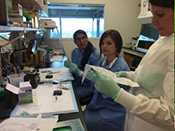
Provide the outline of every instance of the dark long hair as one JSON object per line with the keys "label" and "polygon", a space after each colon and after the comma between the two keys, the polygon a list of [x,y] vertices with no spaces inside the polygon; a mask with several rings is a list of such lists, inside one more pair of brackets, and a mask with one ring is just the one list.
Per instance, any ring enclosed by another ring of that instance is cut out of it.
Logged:
{"label": "dark long hair", "polygon": [[76,40],[77,36],[80,34],[82,34],[86,36],[87,39],[88,37],[85,31],[80,29],[76,31],[75,31],[73,35],[73,39]]}

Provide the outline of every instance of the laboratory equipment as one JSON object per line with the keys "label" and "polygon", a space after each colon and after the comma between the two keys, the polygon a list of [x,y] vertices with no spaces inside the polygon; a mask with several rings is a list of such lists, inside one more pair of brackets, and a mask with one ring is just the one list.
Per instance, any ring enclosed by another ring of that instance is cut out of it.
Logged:
{"label": "laboratory equipment", "polygon": [[32,95],[32,87],[29,81],[27,82],[20,82],[19,86],[20,84],[19,88],[20,90],[18,96],[19,104],[32,103],[33,102]]}
{"label": "laboratory equipment", "polygon": [[151,11],[149,9],[149,0],[141,0],[141,10],[137,18],[138,18],[141,23],[144,24],[148,23],[152,23],[152,19],[153,15]]}

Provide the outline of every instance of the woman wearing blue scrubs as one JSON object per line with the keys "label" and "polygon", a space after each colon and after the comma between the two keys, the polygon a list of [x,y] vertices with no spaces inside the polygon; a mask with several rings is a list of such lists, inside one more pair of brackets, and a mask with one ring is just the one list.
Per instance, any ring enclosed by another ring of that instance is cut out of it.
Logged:
{"label": "woman wearing blue scrubs", "polygon": [[[102,94],[96,90],[94,90],[92,98],[90,102],[86,107],[85,112],[85,120],[88,130],[89,131],[108,131],[106,130],[113,131],[122,131],[124,130],[125,112],[126,112],[123,106],[113,101],[112,98],[106,96]],[[127,71],[130,69],[129,68],[122,56],[120,54],[122,47],[123,44],[122,39],[118,31],[114,30],[108,30],[102,34],[99,45],[100,47],[100,53],[104,55],[104,59],[103,60],[99,62],[98,66],[103,67],[114,72],[121,71]]]}
{"label": "woman wearing blue scrubs", "polygon": [[77,30],[73,35],[74,43],[76,44],[77,48],[73,49],[71,56],[71,61],[76,64],[79,68],[79,69],[84,70],[84,68],[87,63],[92,65],[96,65],[97,60],[98,61],[100,54],[99,52],[94,46],[88,39],[88,37],[85,31],[81,30]]}
{"label": "woman wearing blue scrubs", "polygon": [[[75,65],[75,68],[69,68],[71,73],[72,73],[75,80],[73,82],[74,89],[79,99],[81,105],[84,105],[88,103],[92,95],[94,88],[89,80],[86,79],[84,83],[82,85],[81,82],[81,77],[79,73],[80,69],[81,70],[83,71],[86,64],[95,65],[96,65],[100,57],[100,53],[88,39],[88,37],[85,31],[83,30],[77,30],[73,35],[74,42],[77,47],[78,48],[73,49],[71,56],[71,61],[72,61],[71,65]],[[73,70],[76,69],[78,70]],[[90,88],[85,88],[88,87]]]}

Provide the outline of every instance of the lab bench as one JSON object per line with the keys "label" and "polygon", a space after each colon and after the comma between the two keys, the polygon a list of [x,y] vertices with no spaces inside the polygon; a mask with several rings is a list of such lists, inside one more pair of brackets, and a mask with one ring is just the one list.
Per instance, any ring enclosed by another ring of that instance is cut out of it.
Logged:
{"label": "lab bench", "polygon": [[[56,126],[64,126],[65,123],[65,126],[73,124],[70,128],[75,128],[75,127],[74,123],[78,125],[79,127],[79,131],[87,131],[86,126],[84,121],[84,117],[82,113],[80,104],[76,95],[73,87],[72,86],[72,82],[73,78],[70,73],[68,69],[64,67],[64,63],[65,57],[59,57],[58,56],[59,60],[55,59],[51,64],[52,68],[47,68],[39,69],[39,71],[41,82],[36,89],[32,89],[33,97],[33,103],[26,104],[22,104],[20,105],[15,102],[15,104],[17,104],[10,114],[11,118],[24,118],[28,117],[29,118],[33,117],[35,118],[39,117],[48,119],[51,118],[57,118]],[[56,96],[54,96],[53,92],[58,89],[61,90],[63,94]],[[46,77],[48,73],[52,74],[52,78],[47,79]],[[54,131],[57,131],[55,127]]]}
{"label": "lab bench", "polygon": [[131,48],[129,48],[123,47],[122,49],[124,57],[131,70],[135,70],[140,62],[142,58],[145,54],[144,52],[138,51]]}

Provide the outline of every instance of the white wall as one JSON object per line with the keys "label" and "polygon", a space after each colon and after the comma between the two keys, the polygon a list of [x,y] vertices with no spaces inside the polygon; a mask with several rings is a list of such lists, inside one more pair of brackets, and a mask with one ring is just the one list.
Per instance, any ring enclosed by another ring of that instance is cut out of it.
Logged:
{"label": "white wall", "polygon": [[[104,4],[105,6],[104,19],[105,25],[105,30],[110,29],[115,29],[119,31],[121,33],[124,43],[128,43],[130,42],[132,37],[135,36],[137,36],[140,30],[140,25],[138,21],[137,16],[139,13],[140,8],[138,6],[140,0],[49,0],[49,2],[56,3],[74,3],[93,4]],[[65,47],[65,50],[69,53],[66,55],[70,56],[70,54],[75,45],[73,43],[72,39],[64,39],[62,40],[61,40]],[[90,41],[98,47],[98,39],[91,39],[90,37]]]}
{"label": "white wall", "polygon": [[[74,41],[70,38],[65,38],[67,39],[61,39],[60,41],[63,45],[66,52],[66,54],[70,59],[72,50],[73,49],[77,46],[72,42]],[[96,38],[89,38],[89,39],[98,49],[98,41],[100,41]]]}

